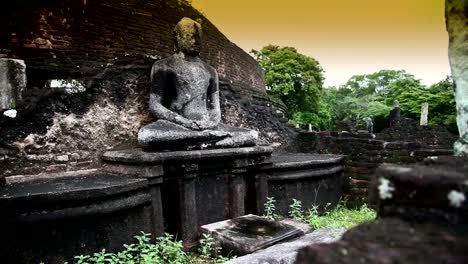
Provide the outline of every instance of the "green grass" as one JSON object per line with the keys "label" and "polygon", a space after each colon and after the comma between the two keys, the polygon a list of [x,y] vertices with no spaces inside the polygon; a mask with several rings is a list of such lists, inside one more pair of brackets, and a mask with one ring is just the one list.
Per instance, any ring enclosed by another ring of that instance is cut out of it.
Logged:
{"label": "green grass", "polygon": [[365,222],[369,222],[375,220],[376,216],[376,211],[370,208],[365,204],[358,209],[352,209],[348,208],[344,202],[340,202],[336,208],[332,210],[327,212],[322,216],[319,215],[316,209],[311,209],[308,213],[305,218],[305,222],[311,225],[316,229],[327,228],[342,228],[349,229],[357,225]]}

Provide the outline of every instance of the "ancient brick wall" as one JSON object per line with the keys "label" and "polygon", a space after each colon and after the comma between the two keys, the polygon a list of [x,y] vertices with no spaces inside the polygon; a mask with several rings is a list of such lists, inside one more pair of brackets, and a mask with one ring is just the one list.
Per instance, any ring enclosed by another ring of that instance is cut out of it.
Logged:
{"label": "ancient brick wall", "polygon": [[[99,167],[100,155],[105,150],[119,148],[130,148],[138,146],[136,139],[139,128],[155,120],[148,112],[149,88],[149,75],[152,64],[159,59],[171,55],[174,51],[172,36],[173,27],[182,17],[186,16],[201,22],[204,29],[204,39],[201,57],[217,68],[221,79],[220,92],[224,123],[231,126],[250,128],[259,131],[259,144],[272,144],[282,150],[287,150],[296,134],[286,123],[284,103],[272,101],[266,94],[262,70],[254,59],[231,42],[198,12],[181,0],[128,1],[106,0],[48,0],[44,1],[18,0],[11,3],[0,11],[0,55],[22,59],[26,62],[28,86],[17,106],[18,114],[16,118],[8,118],[0,115],[0,175],[7,176],[22,174],[34,176],[43,172],[58,172]],[[55,88],[45,85],[45,80],[74,78],[72,89]]]}
{"label": "ancient brick wall", "polygon": [[26,0],[17,0],[5,5],[0,12],[0,55],[19,58],[26,61],[29,80],[90,76],[99,73],[123,57],[146,56],[154,59],[169,56],[174,50],[172,38],[172,29],[181,18],[186,16],[201,22],[204,29],[204,41],[202,49],[202,58],[217,68],[221,78],[228,80],[254,93],[265,94],[263,74],[259,66],[254,59],[230,41],[212,24],[197,11],[182,0],[48,0],[44,1]]}
{"label": "ancient brick wall", "polygon": [[[440,145],[428,145],[422,142],[410,141],[390,141],[378,139],[374,139],[370,134],[364,133],[336,132],[301,132],[297,138],[297,145],[302,152],[341,154],[346,156],[346,161],[344,191],[345,196],[348,200],[357,205],[367,201],[369,184],[376,168],[383,163],[408,164],[415,163],[422,160],[427,157],[442,155],[451,155],[453,152],[451,147]],[[427,135],[426,138],[433,138]]]}

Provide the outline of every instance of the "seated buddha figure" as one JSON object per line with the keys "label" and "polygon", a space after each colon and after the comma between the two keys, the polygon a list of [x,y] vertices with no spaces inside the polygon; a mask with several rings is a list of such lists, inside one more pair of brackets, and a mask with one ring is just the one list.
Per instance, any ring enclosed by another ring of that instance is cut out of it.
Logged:
{"label": "seated buddha figure", "polygon": [[166,149],[170,150],[239,147],[255,145],[258,135],[255,130],[240,128],[229,127],[221,123],[221,117],[218,74],[214,68],[203,61],[199,57],[201,45],[202,30],[200,24],[188,18],[183,18],[175,27],[174,32],[176,47],[176,53],[169,57],[155,62],[151,71],[151,82],[149,106],[149,111],[159,120],[141,128],[138,134],[138,142],[147,149]]}

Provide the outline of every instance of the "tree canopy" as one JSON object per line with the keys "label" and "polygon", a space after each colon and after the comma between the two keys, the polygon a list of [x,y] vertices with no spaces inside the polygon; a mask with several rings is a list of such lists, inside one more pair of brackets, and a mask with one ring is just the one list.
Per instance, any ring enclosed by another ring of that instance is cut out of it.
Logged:
{"label": "tree canopy", "polygon": [[318,61],[305,55],[301,54],[293,47],[282,47],[273,45],[269,45],[258,51],[253,49],[251,52],[264,70],[268,93],[282,100],[288,108],[289,114],[291,119],[300,124],[306,124],[310,123],[318,128],[324,126],[324,120],[329,119],[329,114],[325,105],[321,102],[322,88],[324,79],[323,74],[323,70]]}
{"label": "tree canopy", "polygon": [[272,45],[268,45],[259,50],[250,51],[264,70],[268,93],[284,102],[288,108],[289,119],[293,122],[301,125],[312,124],[313,127],[323,129],[333,129],[338,122],[345,121],[353,121],[357,124],[367,117],[373,118],[375,132],[377,132],[388,125],[388,116],[394,100],[399,100],[404,116],[417,119],[420,117],[421,104],[425,102],[429,103],[429,124],[445,125],[452,133],[457,133],[455,101],[453,95],[454,85],[452,79],[448,77],[433,85],[428,87],[424,85],[410,73],[403,70],[381,70],[375,73],[352,76],[345,84],[337,88],[333,87],[323,88],[323,70],[319,63],[316,59],[300,54],[294,47],[283,47]]}

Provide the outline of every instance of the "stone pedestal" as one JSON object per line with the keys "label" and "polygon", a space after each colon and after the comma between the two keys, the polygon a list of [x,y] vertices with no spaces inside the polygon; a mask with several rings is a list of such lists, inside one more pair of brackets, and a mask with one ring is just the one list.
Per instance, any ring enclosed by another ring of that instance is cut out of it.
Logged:
{"label": "stone pedestal", "polygon": [[289,206],[295,198],[301,201],[305,213],[315,205],[322,212],[326,209],[330,209],[336,206],[342,194],[342,187],[344,168],[344,156],[321,154],[287,153],[288,154],[273,155],[271,165],[265,167],[264,171],[268,176],[268,196],[275,198],[277,212],[284,216],[288,216]]}
{"label": "stone pedestal", "polygon": [[90,254],[103,250],[112,251],[122,250],[123,244],[134,242],[133,237],[143,231],[147,233],[151,232],[151,216],[150,197],[145,179],[133,179],[108,175],[90,175],[43,179],[23,182],[11,183],[0,189],[0,258],[2,263],[63,263],[67,261],[72,262],[75,255]]}
{"label": "stone pedestal", "polygon": [[144,171],[150,168],[162,175],[163,182],[161,191],[164,220],[164,230],[174,234],[178,234],[178,238],[183,240],[188,247],[198,239],[198,226],[235,217],[245,214],[247,201],[247,184],[252,178],[254,183],[260,167],[268,163],[273,149],[268,146],[258,146],[255,147],[163,152],[146,152],[141,149],[136,149],[106,152],[103,156],[106,166],[119,167],[122,173],[128,168]]}

